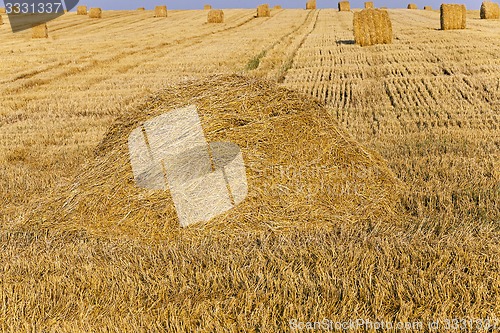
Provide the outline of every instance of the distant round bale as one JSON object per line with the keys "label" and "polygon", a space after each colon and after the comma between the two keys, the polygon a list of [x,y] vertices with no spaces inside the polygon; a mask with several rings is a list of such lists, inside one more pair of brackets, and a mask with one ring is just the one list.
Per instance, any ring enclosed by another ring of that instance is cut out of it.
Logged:
{"label": "distant round bale", "polygon": [[309,10],[313,10],[317,8],[316,1],[317,0],[308,0],[306,3],[306,9]]}
{"label": "distant round bale", "polygon": [[366,9],[370,9],[374,8],[374,3],[372,2],[365,2],[364,4],[364,8]]}
{"label": "distant round bale", "polygon": [[87,6],[78,6],[77,9],[77,15],[87,15]]}
{"label": "distant round bale", "polygon": [[440,14],[441,30],[466,29],[466,6],[459,4],[442,4],[440,8]]}
{"label": "distant round bale", "polygon": [[145,11],[145,7],[140,7],[136,9],[139,11]]}
{"label": "distant round bale", "polygon": [[257,7],[257,17],[270,17],[270,9],[268,4],[262,4]]}
{"label": "distant round bale", "polygon": [[373,9],[365,9],[354,13],[353,23],[355,42],[361,46],[369,46],[377,44],[391,44],[393,39],[392,26],[387,10]]}
{"label": "distant round bale", "polygon": [[100,8],[91,8],[88,14],[88,17],[91,18],[99,19],[102,18],[102,9]]}
{"label": "distant round bale", "polygon": [[37,24],[32,26],[32,38],[36,39],[39,38],[48,38],[48,31],[47,24],[45,23],[40,23],[42,24]]}
{"label": "distant round bale", "polygon": [[161,6],[156,6],[155,9],[155,13],[154,17],[167,17],[167,6],[165,5]]}
{"label": "distant round bale", "polygon": [[208,12],[208,16],[207,23],[223,23],[224,21],[224,14],[223,10],[217,10],[213,9]]}
{"label": "distant round bale", "polygon": [[282,7],[281,5],[275,5],[274,8],[275,10],[279,10],[283,8]]}
{"label": "distant round bale", "polygon": [[500,17],[500,8],[498,3],[487,1],[486,1],[482,3],[480,11],[480,15],[481,19],[499,19]]}
{"label": "distant round bale", "polygon": [[340,1],[338,4],[338,10],[341,11],[350,11],[350,5],[349,1]]}
{"label": "distant round bale", "polygon": [[418,6],[416,4],[410,3],[409,5],[408,3],[407,9],[418,9]]}
{"label": "distant round bale", "polygon": [[433,6],[424,6],[424,10],[429,10],[429,11],[433,10],[432,7]]}
{"label": "distant round bale", "polygon": [[204,10],[211,10],[212,8],[213,7],[209,4],[205,4],[204,6]]}

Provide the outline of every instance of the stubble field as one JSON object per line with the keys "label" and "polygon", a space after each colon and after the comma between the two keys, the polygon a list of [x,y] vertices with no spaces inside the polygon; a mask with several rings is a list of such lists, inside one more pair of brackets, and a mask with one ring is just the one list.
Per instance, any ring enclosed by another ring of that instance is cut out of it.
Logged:
{"label": "stubble field", "polygon": [[[206,11],[169,11],[169,18],[154,18],[151,11],[105,11],[100,21],[69,13],[49,24],[49,39],[33,40],[29,32],[12,34],[7,24],[0,27],[0,326],[3,331],[89,332],[94,331],[228,331],[267,332],[288,331],[290,319],[303,321],[365,319],[391,321],[423,321],[457,318],[500,318],[500,20],[479,20],[479,11],[468,11],[468,29],[460,31],[439,31],[439,11],[389,9],[394,31],[394,44],[361,48],[353,43],[352,13],[328,9],[307,11],[296,9],[272,10],[270,18],[254,18],[254,10],[226,10],[224,24],[206,24]],[[392,217],[337,219],[310,227],[285,228],[271,221],[259,221],[255,228],[197,226],[179,231],[175,221],[166,221],[169,233],[152,241],[125,233],[108,237],[82,227],[57,230],[42,212],[45,203],[58,189],[70,185],[85,163],[94,158],[94,151],[116,119],[127,115],[158,89],[213,75],[236,74],[268,80],[322,104],[335,124],[374,155],[381,156],[400,183]]]}

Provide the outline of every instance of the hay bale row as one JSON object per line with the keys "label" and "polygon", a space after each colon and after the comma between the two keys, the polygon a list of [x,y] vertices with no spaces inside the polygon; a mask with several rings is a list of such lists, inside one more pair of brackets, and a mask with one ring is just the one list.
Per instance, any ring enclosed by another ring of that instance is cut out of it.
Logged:
{"label": "hay bale row", "polygon": [[440,12],[441,30],[463,29],[467,28],[466,27],[466,6],[458,4],[442,4],[440,8]]}
{"label": "hay bale row", "polygon": [[77,15],[87,15],[87,6],[78,6],[77,9]]}
{"label": "hay bale row", "polygon": [[350,11],[350,5],[349,1],[340,1],[338,4],[338,10],[341,11]]}
{"label": "hay bale row", "polygon": [[424,6],[424,10],[427,10],[432,11],[432,9],[433,11],[432,6]]}
{"label": "hay bale row", "polygon": [[211,10],[212,8],[213,7],[209,4],[205,4],[204,6],[204,10]]}
{"label": "hay bale row", "polygon": [[407,9],[418,9],[418,6],[416,4],[410,3],[409,5],[408,3]]}
{"label": "hay bale row", "polygon": [[208,17],[207,22],[210,23],[223,23],[224,21],[224,14],[223,10],[210,10],[208,14]]}
{"label": "hay bale row", "polygon": [[98,19],[102,18],[102,9],[100,8],[91,8],[88,14],[88,16],[89,18]]}
{"label": "hay bale row", "polygon": [[317,0],[308,0],[306,3],[306,10],[313,10],[317,8],[316,1]]}
{"label": "hay bale row", "polygon": [[498,3],[487,1],[486,1],[482,3],[480,11],[480,15],[481,19],[499,19],[500,17],[500,8]]}
{"label": "hay bale row", "polygon": [[32,28],[32,38],[48,38],[48,31],[47,24],[45,23],[40,23],[42,24],[33,25]]}
{"label": "hay bale row", "polygon": [[257,17],[270,17],[270,9],[268,4],[262,4],[257,7]]}
{"label": "hay bale row", "polygon": [[155,13],[154,17],[167,17],[167,6],[165,5],[161,5],[163,6],[156,6],[155,9]]}
{"label": "hay bale row", "polygon": [[374,8],[374,3],[372,2],[365,2],[364,4],[364,8],[366,9],[370,9]]}
{"label": "hay bale row", "polygon": [[390,20],[388,12],[386,10],[374,9],[366,9],[354,13],[353,25],[355,42],[361,46],[368,46],[378,44],[388,44],[392,43],[393,36],[392,29],[392,24]]}

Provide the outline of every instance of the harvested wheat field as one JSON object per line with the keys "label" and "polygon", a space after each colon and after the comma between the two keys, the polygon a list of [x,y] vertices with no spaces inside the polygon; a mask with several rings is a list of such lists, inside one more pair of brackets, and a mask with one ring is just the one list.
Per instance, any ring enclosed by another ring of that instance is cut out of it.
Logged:
{"label": "harvested wheat field", "polygon": [[[441,332],[454,330],[428,329],[429,323],[457,318],[465,320],[461,332],[495,332],[500,326],[479,330],[478,324],[500,325],[500,57],[499,20],[481,19],[479,5],[466,11],[467,29],[440,30],[440,12],[387,8],[393,43],[361,46],[354,41],[354,12],[332,9],[282,9],[262,19],[255,19],[255,9],[224,9],[224,24],[207,24],[207,10],[195,10],[169,10],[167,19],[154,19],[151,11],[105,11],[105,19],[96,20],[70,13],[49,22],[49,38],[32,39],[31,29],[13,34],[6,16],[0,32],[0,94],[0,247],[0,328],[7,332],[271,332],[306,331],[306,323],[320,322],[338,332],[335,325],[358,320],[413,324],[411,332]],[[243,200],[235,199],[230,173],[225,169],[226,191],[232,193],[231,208],[204,222],[181,227],[176,192],[171,189],[141,189],[131,156],[131,136],[142,129],[147,147],[152,147],[148,124],[188,106],[195,106],[200,128],[210,148],[213,174],[221,170],[217,142],[236,147],[242,158],[247,188]],[[381,21],[367,22],[365,34],[373,37]],[[375,332],[374,327],[358,326],[350,332]]]}

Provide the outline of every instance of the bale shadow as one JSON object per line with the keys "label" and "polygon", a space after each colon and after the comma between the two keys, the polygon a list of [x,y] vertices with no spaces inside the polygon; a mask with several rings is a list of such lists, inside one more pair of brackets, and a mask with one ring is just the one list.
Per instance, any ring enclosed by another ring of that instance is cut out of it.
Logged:
{"label": "bale shadow", "polygon": [[336,43],[338,45],[354,45],[355,43],[355,41],[353,40],[337,40]]}

